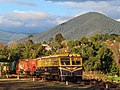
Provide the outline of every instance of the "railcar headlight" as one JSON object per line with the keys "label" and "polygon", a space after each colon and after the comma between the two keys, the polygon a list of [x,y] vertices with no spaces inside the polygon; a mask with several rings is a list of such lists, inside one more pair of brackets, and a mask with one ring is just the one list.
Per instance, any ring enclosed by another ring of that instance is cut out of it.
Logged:
{"label": "railcar headlight", "polygon": [[69,57],[72,57],[72,54],[70,54]]}

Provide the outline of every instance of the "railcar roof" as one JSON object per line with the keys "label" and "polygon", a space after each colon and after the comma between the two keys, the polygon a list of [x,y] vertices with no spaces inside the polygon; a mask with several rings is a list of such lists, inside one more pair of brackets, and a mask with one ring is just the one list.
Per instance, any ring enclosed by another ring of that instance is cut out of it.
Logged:
{"label": "railcar roof", "polygon": [[[78,54],[61,54],[57,55],[53,55],[41,57],[42,58],[51,58],[64,57],[70,57],[75,56],[76,57],[80,57],[80,55]],[[38,59],[40,59],[39,57]]]}

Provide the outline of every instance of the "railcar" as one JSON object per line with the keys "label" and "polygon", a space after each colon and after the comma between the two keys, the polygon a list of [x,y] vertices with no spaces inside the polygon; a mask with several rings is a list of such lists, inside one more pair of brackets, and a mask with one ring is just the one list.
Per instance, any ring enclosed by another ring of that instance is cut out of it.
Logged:
{"label": "railcar", "polygon": [[59,55],[47,56],[39,58],[38,58],[36,62],[36,73],[37,77],[41,77],[47,79],[52,79],[64,81],[78,81],[82,79],[82,57],[80,55],[74,54],[63,54]]}
{"label": "railcar", "polygon": [[0,75],[3,74],[4,74],[8,73],[9,69],[9,65],[8,67],[9,63],[10,62],[6,62],[2,61],[1,63],[0,61]]}
{"label": "railcar", "polygon": [[16,67],[17,61],[10,61],[8,65],[9,67],[9,72],[8,70],[9,74],[16,74]]}
{"label": "railcar", "polygon": [[12,61],[4,60],[5,61],[0,61],[0,70],[1,74],[15,74],[16,72],[16,61]]}
{"label": "railcar", "polygon": [[22,59],[24,60],[19,60],[18,64],[16,66],[16,73],[19,74],[32,75],[33,75],[36,70],[36,59]]}

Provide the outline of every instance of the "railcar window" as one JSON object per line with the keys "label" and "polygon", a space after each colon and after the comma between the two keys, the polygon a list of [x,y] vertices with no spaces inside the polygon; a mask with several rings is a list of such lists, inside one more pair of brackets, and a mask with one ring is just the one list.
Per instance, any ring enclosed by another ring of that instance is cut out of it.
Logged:
{"label": "railcar window", "polygon": [[81,64],[80,59],[81,58],[72,58],[72,65],[80,65]]}
{"label": "railcar window", "polygon": [[54,62],[52,64],[54,65],[58,65],[58,58],[52,58],[52,62]]}
{"label": "railcar window", "polygon": [[50,59],[44,59],[46,67],[47,66],[48,66],[50,61],[48,60]]}
{"label": "railcar window", "polygon": [[70,58],[68,57],[62,57],[61,60],[61,64],[64,65],[70,65]]}
{"label": "railcar window", "polygon": [[46,65],[45,64],[44,58],[42,61],[41,59],[42,66]]}

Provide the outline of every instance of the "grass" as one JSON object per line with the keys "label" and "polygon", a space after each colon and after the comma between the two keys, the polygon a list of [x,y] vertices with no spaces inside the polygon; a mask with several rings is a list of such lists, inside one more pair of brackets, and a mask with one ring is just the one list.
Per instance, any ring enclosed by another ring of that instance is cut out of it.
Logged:
{"label": "grass", "polygon": [[119,82],[120,81],[120,77],[110,76],[106,76],[106,79],[109,80],[114,81],[118,81]]}

